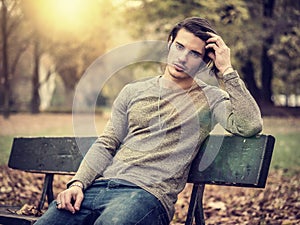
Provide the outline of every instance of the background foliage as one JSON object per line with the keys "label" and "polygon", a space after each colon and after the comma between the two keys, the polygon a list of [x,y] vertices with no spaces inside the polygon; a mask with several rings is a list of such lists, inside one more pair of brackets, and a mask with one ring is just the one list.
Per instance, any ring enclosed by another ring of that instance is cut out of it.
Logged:
{"label": "background foliage", "polygon": [[[1,50],[0,63],[0,107],[5,117],[9,117],[10,112],[23,110],[38,113],[45,98],[41,93],[41,89],[49,86],[50,78],[56,77],[53,91],[45,92],[50,101],[46,109],[70,110],[76,86],[86,70],[96,58],[121,45],[140,40],[166,40],[169,31],[174,24],[186,17],[195,16],[200,16],[208,19],[231,48],[233,64],[245,81],[250,91],[261,107],[274,105],[279,95],[283,95],[284,104],[288,106],[295,106],[300,105],[298,97],[300,91],[299,78],[300,29],[299,25],[300,1],[286,0],[255,0],[251,1],[241,0],[211,0],[207,1],[193,0],[162,1],[156,0],[59,0],[29,0],[25,1],[17,0],[0,0],[1,25],[0,38]],[[107,85],[100,94],[98,103],[105,105],[113,100],[121,87],[127,82],[150,74],[156,75],[158,71],[157,65],[152,66],[136,65],[119,72],[113,82]],[[288,101],[293,94],[295,103]]]}

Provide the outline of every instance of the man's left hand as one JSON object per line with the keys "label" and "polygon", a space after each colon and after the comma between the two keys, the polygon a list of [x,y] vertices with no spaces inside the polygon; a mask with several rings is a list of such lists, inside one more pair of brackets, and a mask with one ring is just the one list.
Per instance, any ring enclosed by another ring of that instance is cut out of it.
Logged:
{"label": "man's left hand", "polygon": [[222,75],[224,75],[224,72],[229,73],[233,71],[232,65],[231,64],[230,53],[230,49],[225,43],[221,37],[213,33],[209,32],[206,32],[211,35],[211,38],[210,38],[206,41],[207,45],[206,44],[206,49],[211,48],[215,51],[208,52],[208,57],[212,59],[215,65]]}

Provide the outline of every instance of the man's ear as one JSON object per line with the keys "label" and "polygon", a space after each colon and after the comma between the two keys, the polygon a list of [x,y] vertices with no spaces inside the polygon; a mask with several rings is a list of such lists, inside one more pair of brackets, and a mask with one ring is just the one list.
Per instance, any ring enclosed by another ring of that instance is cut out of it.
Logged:
{"label": "man's ear", "polygon": [[170,51],[171,44],[172,46],[173,39],[174,38],[170,37],[168,43],[168,48]]}
{"label": "man's ear", "polygon": [[168,49],[169,51],[172,43],[170,40],[168,43]]}

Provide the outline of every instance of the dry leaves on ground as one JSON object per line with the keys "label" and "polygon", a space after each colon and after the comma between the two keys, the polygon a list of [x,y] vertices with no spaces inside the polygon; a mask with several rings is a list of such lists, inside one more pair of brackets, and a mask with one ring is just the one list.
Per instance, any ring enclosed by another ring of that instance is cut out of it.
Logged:
{"label": "dry leaves on ground", "polygon": [[[228,224],[234,224],[261,225],[268,224],[293,225],[300,224],[300,202],[299,175],[288,176],[282,171],[276,170],[272,170],[269,176],[267,185],[265,189],[243,188],[219,186],[206,185],[204,196],[204,210],[207,225]],[[7,168],[7,166],[2,166],[0,174],[0,205],[16,205],[20,206],[20,210],[14,213],[20,213],[24,214],[33,212],[34,213],[40,197],[43,181],[43,175],[27,173]],[[187,184],[186,188],[180,193],[178,201],[176,204],[176,212],[173,220],[171,224],[174,225],[184,224],[187,213],[189,199],[192,187],[192,184]],[[71,177],[62,175],[54,177],[54,192],[57,193],[65,188],[66,183]]]}
{"label": "dry leaves on ground", "polygon": [[[282,171],[277,170],[275,171],[271,171],[268,178],[268,182],[265,189],[245,188],[206,185],[204,196],[204,211],[207,225],[226,224],[230,224],[234,225],[238,224],[257,225],[271,224],[289,225],[300,224],[300,201],[299,176],[295,175],[291,177],[286,176]],[[177,202],[176,206],[177,208],[175,218],[176,224],[181,224],[184,219],[188,205],[187,193],[190,193],[191,186],[188,184],[185,190],[179,196],[181,200]]]}
{"label": "dry leaves on ground", "polygon": [[40,210],[39,211],[37,207],[33,205],[26,204],[21,207],[21,208],[17,210],[13,210],[8,208],[7,211],[11,212],[11,213],[19,215],[34,216],[41,216],[43,214]]}

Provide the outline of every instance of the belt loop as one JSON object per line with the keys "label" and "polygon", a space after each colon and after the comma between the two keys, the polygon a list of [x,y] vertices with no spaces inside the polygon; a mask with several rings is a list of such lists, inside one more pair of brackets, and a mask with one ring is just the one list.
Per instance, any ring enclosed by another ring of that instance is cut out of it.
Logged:
{"label": "belt loop", "polygon": [[120,185],[118,183],[112,180],[109,180],[107,184],[107,189],[112,188],[118,187]]}

